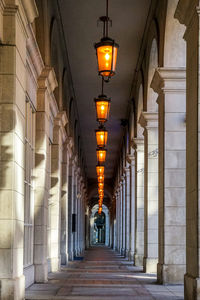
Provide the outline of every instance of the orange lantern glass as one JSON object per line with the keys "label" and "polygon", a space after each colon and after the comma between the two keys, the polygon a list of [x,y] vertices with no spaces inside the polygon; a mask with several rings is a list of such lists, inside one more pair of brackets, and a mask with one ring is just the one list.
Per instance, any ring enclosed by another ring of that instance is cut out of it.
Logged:
{"label": "orange lantern glass", "polygon": [[104,183],[98,183],[98,187],[102,189],[104,188]]}
{"label": "orange lantern glass", "polygon": [[117,57],[117,54],[119,46],[115,41],[107,37],[103,37],[99,43],[95,43],[94,48],[95,46],[98,64],[98,73],[105,79],[106,76],[108,81],[112,75],[113,76],[115,73]]}
{"label": "orange lantern glass", "polygon": [[104,175],[104,166],[97,165],[96,168],[97,176]]}
{"label": "orange lantern glass", "polygon": [[111,100],[104,95],[100,95],[99,97],[94,99],[96,108],[96,112],[97,120],[98,122],[103,123],[107,121],[108,119],[110,107],[110,104]]}
{"label": "orange lantern glass", "polygon": [[102,127],[95,131],[96,133],[97,146],[102,148],[106,146],[107,142],[108,133],[107,130],[106,131],[104,127]]}
{"label": "orange lantern glass", "polygon": [[97,177],[99,183],[103,183],[104,181],[104,175],[101,175]]}
{"label": "orange lantern glass", "polygon": [[108,150],[104,149],[98,149],[96,150],[97,156],[97,158],[98,162],[102,163],[105,162],[106,156],[106,151]]}
{"label": "orange lantern glass", "polygon": [[105,191],[104,190],[104,189],[99,188],[98,191],[99,194]]}

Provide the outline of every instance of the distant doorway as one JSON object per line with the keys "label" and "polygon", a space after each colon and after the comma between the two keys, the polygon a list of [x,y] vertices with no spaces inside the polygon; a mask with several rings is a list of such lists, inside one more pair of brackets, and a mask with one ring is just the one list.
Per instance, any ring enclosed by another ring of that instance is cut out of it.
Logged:
{"label": "distant doorway", "polygon": [[98,213],[99,212],[96,212],[94,218],[94,232],[96,240],[96,243],[101,244],[105,244],[105,215],[103,211],[100,216]]}

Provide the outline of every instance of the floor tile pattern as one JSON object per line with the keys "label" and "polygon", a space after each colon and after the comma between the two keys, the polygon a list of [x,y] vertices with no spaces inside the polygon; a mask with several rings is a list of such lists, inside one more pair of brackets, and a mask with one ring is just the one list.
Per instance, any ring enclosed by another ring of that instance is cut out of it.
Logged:
{"label": "floor tile pattern", "polygon": [[59,272],[49,274],[49,279],[47,283],[41,284],[34,284],[26,290],[26,299],[28,300],[32,299],[49,300],[59,299],[74,300],[147,300],[183,300],[184,296],[183,285],[169,285],[165,286],[156,284],[156,275],[143,273],[141,268],[133,266],[131,262],[117,254],[112,250],[102,246],[91,248],[85,252],[84,261],[79,261],[69,262],[68,266],[63,266]]}

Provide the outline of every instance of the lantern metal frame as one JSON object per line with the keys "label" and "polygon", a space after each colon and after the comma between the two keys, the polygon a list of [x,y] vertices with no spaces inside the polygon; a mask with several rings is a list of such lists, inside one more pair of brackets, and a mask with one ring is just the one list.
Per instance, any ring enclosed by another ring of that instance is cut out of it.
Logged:
{"label": "lantern metal frame", "polygon": [[[111,100],[110,98],[106,98],[108,97],[102,93],[102,94],[97,97],[99,98],[94,98],[95,105],[96,111],[96,120],[102,125],[107,121],[109,117],[110,105]],[[108,103],[107,112],[106,114],[105,112],[105,114],[107,118],[104,118],[98,117],[98,114],[97,103],[101,103],[99,102],[106,102]]]}
{"label": "lantern metal frame", "polygon": [[[102,124],[100,127],[99,125],[99,128],[95,130],[95,133],[97,142],[97,146],[100,150],[100,148],[104,148],[107,144],[108,135],[108,131],[106,129]],[[98,138],[99,140],[98,134],[99,132],[103,132],[104,134],[103,138],[103,142],[101,143],[99,143]]]}

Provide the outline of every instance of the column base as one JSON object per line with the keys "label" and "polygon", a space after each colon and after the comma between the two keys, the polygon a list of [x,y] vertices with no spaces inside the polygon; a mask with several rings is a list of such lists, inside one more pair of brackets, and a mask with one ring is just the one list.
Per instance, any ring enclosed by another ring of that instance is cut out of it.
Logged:
{"label": "column base", "polygon": [[184,276],[184,299],[187,300],[193,299],[196,300],[200,298],[200,278],[196,278],[192,276],[187,273]]}
{"label": "column base", "polygon": [[166,265],[158,263],[157,266],[157,273],[158,283],[161,284],[183,284],[184,282],[184,275],[186,266],[184,265]]}
{"label": "column base", "polygon": [[55,272],[59,270],[60,268],[60,259],[57,257],[53,258],[49,258],[48,262],[49,261],[50,272]]}
{"label": "column base", "polygon": [[21,300],[25,299],[25,278],[23,274],[22,276],[12,279],[0,279],[1,283],[0,295],[0,299],[7,300],[13,299],[17,300]]}
{"label": "column base", "polygon": [[68,253],[61,253],[61,265],[67,265],[68,261]]}
{"label": "column base", "polygon": [[157,270],[158,258],[148,258],[144,257],[143,260],[143,268],[145,273],[157,273]]}
{"label": "column base", "polygon": [[126,250],[125,253],[125,255],[128,259],[129,257],[129,250]]}
{"label": "column base", "polygon": [[75,260],[74,259],[74,253],[73,252],[69,252],[68,259],[71,261]]}
{"label": "column base", "polygon": [[121,251],[121,256],[125,257],[125,249],[122,248]]}
{"label": "column base", "polygon": [[130,261],[134,262],[134,258],[135,254],[133,251],[129,251],[129,261]]}
{"label": "column base", "polygon": [[48,266],[47,262],[43,264],[34,264],[35,266],[35,282],[38,283],[44,283],[48,281]]}
{"label": "column base", "polygon": [[137,266],[143,266],[143,255],[137,254],[135,254],[134,257],[134,265]]}

